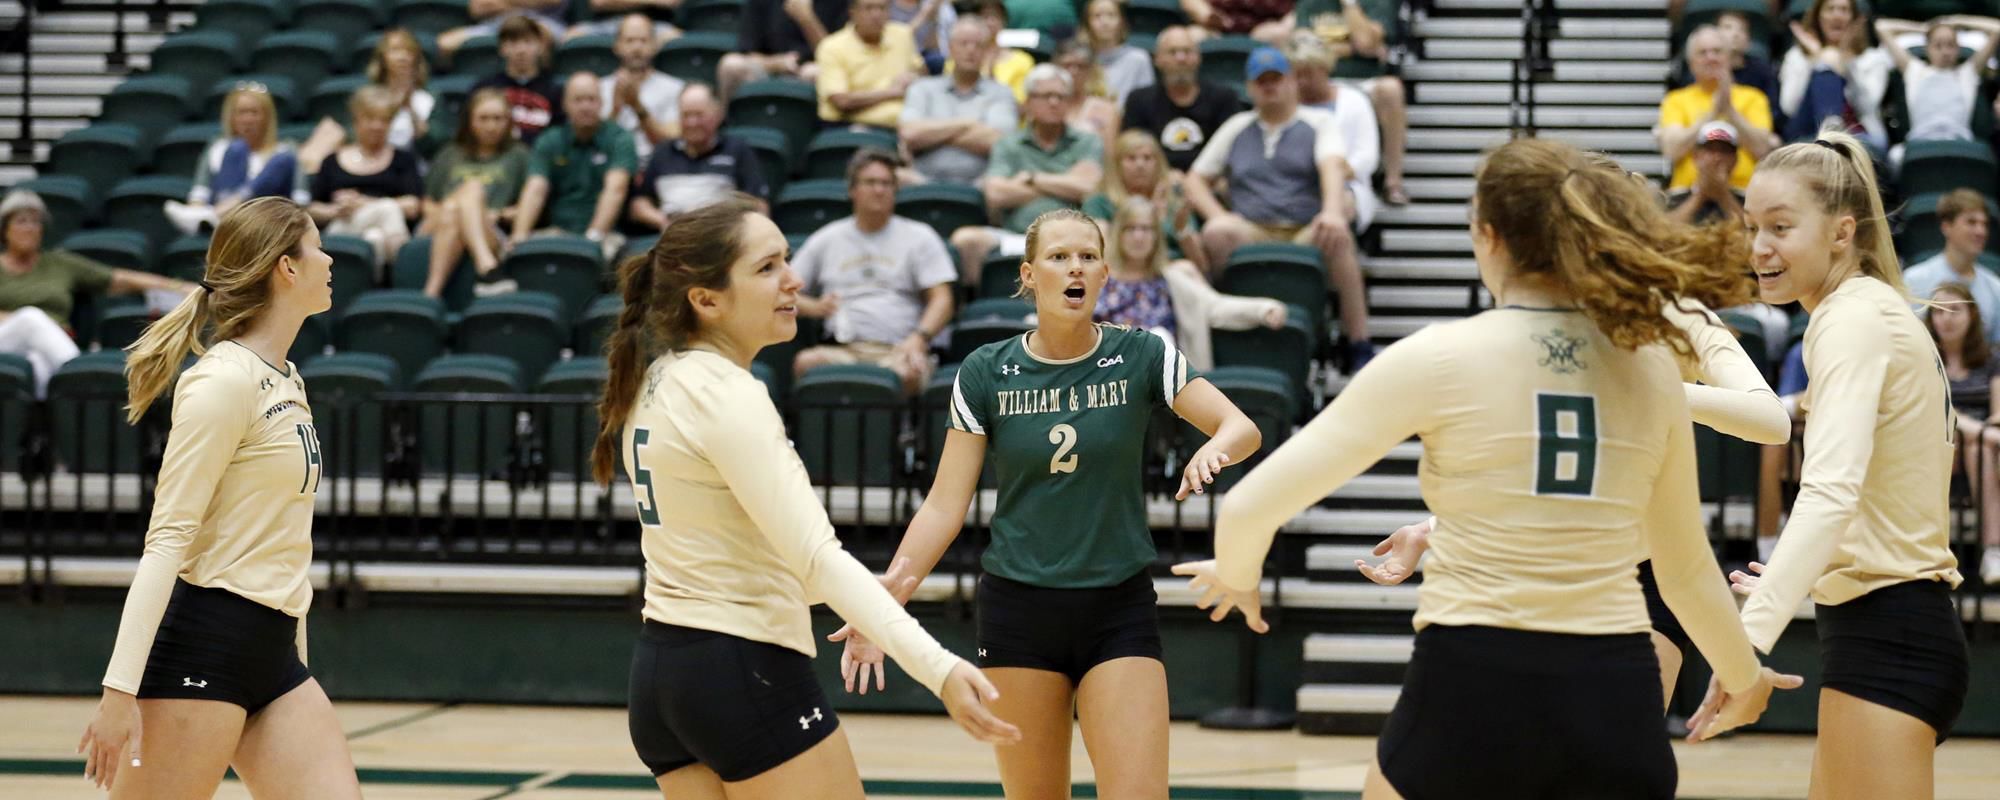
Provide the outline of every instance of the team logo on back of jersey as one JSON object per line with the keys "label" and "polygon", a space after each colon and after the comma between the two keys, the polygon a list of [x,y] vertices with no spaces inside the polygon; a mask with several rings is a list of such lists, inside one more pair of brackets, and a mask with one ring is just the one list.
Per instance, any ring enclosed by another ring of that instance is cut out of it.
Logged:
{"label": "team logo on back of jersey", "polygon": [[1558,374],[1571,374],[1586,368],[1586,364],[1579,359],[1578,351],[1587,344],[1587,340],[1569,335],[1558,327],[1546,333],[1533,335],[1532,339],[1542,346],[1545,355],[1537,362],[1539,366],[1545,367]]}

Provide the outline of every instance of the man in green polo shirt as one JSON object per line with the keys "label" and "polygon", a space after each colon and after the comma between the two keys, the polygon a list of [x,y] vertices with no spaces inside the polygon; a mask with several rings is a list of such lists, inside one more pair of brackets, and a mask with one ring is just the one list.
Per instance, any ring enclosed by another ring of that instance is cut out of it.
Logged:
{"label": "man in green polo shirt", "polygon": [[[638,164],[632,134],[617,125],[605,125],[598,77],[585,71],[573,74],[565,86],[563,102],[567,123],[547,129],[534,143],[527,182],[522,190],[510,238],[517,245],[535,232],[577,234],[604,245],[612,232]],[[545,210],[548,228],[538,231],[536,226],[544,221]]]}
{"label": "man in green polo shirt", "polygon": [[983,262],[996,248],[1001,255],[1025,254],[1025,230],[1039,215],[1060,208],[1073,208],[1097,189],[1102,173],[1103,144],[1096,134],[1067,125],[1066,112],[1074,86],[1069,72],[1053,64],[1041,64],[1031,70],[1025,82],[1028,90],[1026,113],[1028,124],[1000,139],[992,148],[986,174],[978,182],[991,214],[1003,220],[1004,228],[969,226],[956,230],[950,239],[961,255],[961,273],[969,283],[977,283]]}

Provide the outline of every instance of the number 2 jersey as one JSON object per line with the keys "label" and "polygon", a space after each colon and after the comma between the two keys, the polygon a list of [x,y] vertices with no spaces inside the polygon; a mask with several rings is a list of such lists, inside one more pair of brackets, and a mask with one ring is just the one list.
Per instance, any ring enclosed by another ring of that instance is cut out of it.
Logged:
{"label": "number 2 jersey", "polygon": [[983,346],[961,363],[951,395],[949,426],[987,439],[988,466],[997,471],[998,497],[991,523],[992,540],[983,557],[984,570],[1005,578],[1048,588],[1112,587],[1146,568],[1155,557],[1142,483],[1147,428],[1156,407],[1169,407],[1194,374],[1177,348],[1160,334],[1099,322],[1096,345],[1086,355],[1063,361],[1047,360],[1028,349],[1026,334]]}
{"label": "number 2 jersey", "polygon": [[[224,589],[262,605],[302,619],[311,605],[311,525],[323,462],[303,382],[291,362],[276,368],[242,345],[226,340],[213,346],[175,383],[171,413],[172,423],[155,491],[153,510],[142,555],[125,604],[104,686],[135,694],[177,577],[199,587]],[[304,628],[300,625],[299,656],[305,659]]]}

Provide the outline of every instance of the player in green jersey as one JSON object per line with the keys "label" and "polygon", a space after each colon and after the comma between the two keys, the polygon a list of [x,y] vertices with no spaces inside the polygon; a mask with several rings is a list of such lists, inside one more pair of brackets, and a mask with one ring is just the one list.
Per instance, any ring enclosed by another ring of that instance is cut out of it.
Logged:
{"label": "player in green jersey", "polygon": [[[1099,798],[1167,798],[1168,701],[1153,583],[1146,570],[1155,557],[1142,483],[1145,433],[1154,408],[1166,406],[1211,437],[1189,460],[1176,499],[1201,493],[1221,469],[1250,457],[1261,443],[1257,427],[1216,388],[1198,377],[1171,341],[1155,333],[1091,321],[1097,299],[1109,276],[1101,233],[1092,220],[1073,210],[1045,213],[1030,228],[1020,275],[1023,294],[1035,300],[1038,324],[1031,333],[983,346],[960,365],[950,404],[950,427],[934,485],[910,525],[885,583],[905,603],[961,530],[989,449],[1000,484],[978,591],[978,662],[1002,694],[994,710],[1022,731],[1021,743],[997,749],[1002,781],[1009,798],[1069,798],[1071,717],[1079,719],[1095,772]],[[881,688],[881,654],[872,644],[844,629],[831,638],[849,643],[842,667],[850,690],[873,674]]]}

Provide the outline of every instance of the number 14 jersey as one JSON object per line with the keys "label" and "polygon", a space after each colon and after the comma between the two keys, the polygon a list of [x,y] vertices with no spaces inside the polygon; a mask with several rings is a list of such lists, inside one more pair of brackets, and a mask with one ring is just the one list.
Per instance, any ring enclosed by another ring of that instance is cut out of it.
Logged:
{"label": "number 14 jersey", "polygon": [[1028,334],[980,347],[960,365],[950,401],[951,428],[987,438],[988,467],[997,471],[998,497],[991,523],[992,540],[983,557],[985,571],[1013,580],[1050,588],[1111,587],[1144,569],[1155,557],[1142,487],[1146,430],[1156,407],[1170,406],[1194,374],[1177,348],[1161,334],[1102,323],[1095,326],[1098,342],[1086,355],[1066,361],[1049,361],[1028,349]]}

